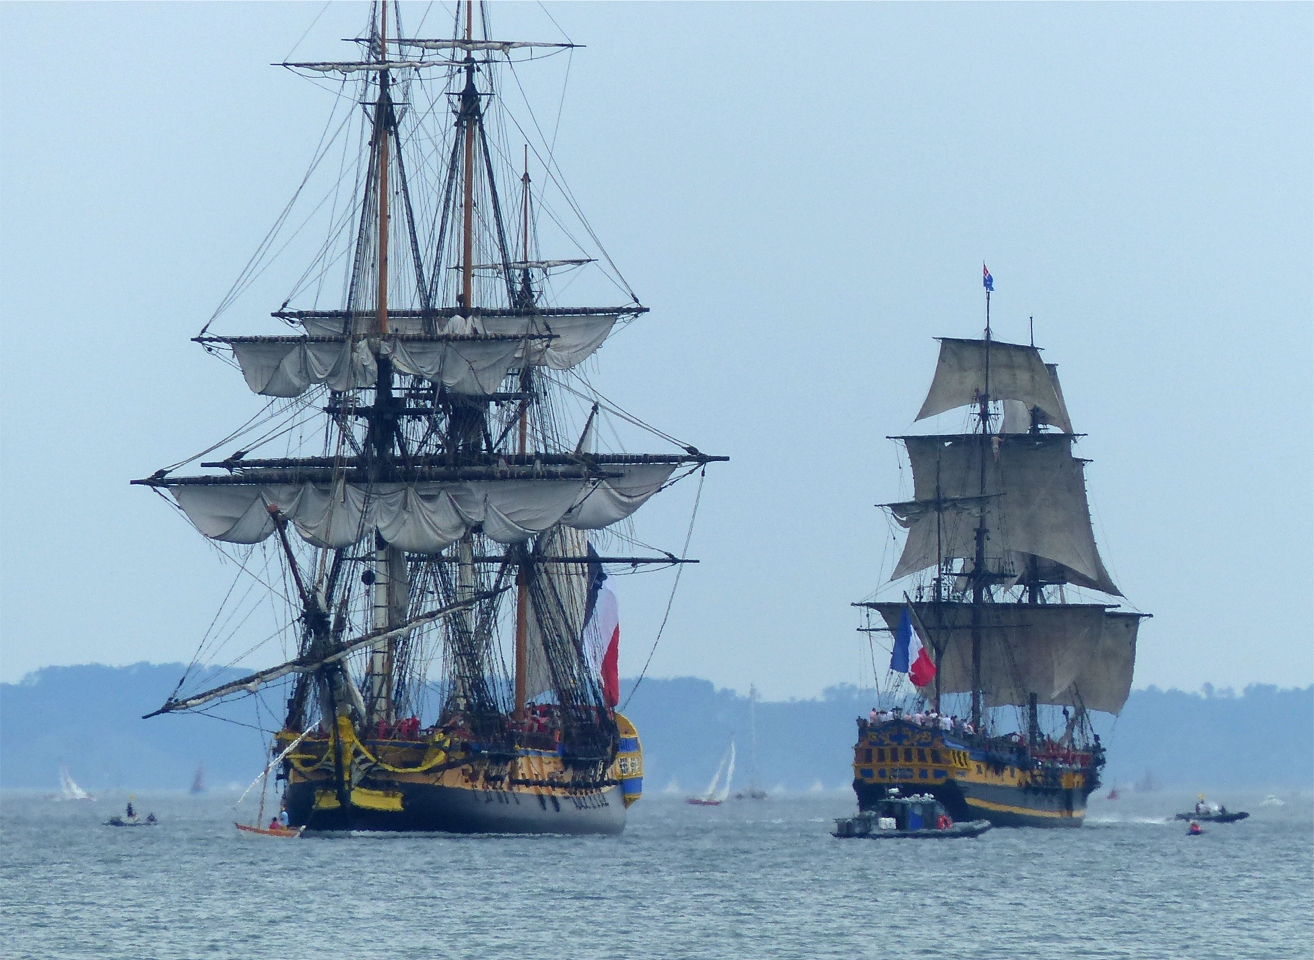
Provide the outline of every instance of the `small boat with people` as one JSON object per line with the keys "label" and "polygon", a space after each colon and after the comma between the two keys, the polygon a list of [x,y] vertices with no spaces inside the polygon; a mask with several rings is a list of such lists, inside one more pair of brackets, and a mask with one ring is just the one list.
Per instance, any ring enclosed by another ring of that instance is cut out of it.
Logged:
{"label": "small boat with people", "polygon": [[103,825],[118,827],[149,826],[155,825],[159,822],[153,812],[142,818],[137,814],[133,801],[135,797],[130,796],[123,816],[114,815],[108,820]]}
{"label": "small boat with people", "polygon": [[293,838],[301,836],[305,826],[292,827],[274,818],[267,827],[244,824],[235,821],[236,828],[241,831],[258,835],[286,838]]}
{"label": "small boat with people", "polygon": [[831,834],[838,838],[912,838],[941,839],[978,836],[990,829],[992,825],[988,820],[954,822],[939,801],[931,794],[902,795],[897,787],[892,787],[886,796],[854,817],[836,818],[836,828]]}
{"label": "small boat with people", "polygon": [[1179,821],[1192,821],[1193,825],[1199,822],[1226,823],[1238,822],[1249,817],[1249,813],[1244,811],[1229,812],[1225,806],[1211,802],[1206,801],[1204,794],[1200,794],[1193,812],[1177,813],[1174,818]]}

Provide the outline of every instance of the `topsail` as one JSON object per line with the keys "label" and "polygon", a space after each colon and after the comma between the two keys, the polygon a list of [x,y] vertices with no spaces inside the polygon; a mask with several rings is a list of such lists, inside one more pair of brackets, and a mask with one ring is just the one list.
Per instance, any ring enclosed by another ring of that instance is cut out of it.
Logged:
{"label": "topsail", "polygon": [[916,419],[920,420],[952,409],[977,403],[982,398],[1018,401],[1028,408],[1037,407],[1044,415],[1046,421],[1071,434],[1072,429],[1066,408],[1056,386],[1057,380],[1044,363],[1035,347],[989,340],[970,340],[943,338],[937,367],[930,390]]}

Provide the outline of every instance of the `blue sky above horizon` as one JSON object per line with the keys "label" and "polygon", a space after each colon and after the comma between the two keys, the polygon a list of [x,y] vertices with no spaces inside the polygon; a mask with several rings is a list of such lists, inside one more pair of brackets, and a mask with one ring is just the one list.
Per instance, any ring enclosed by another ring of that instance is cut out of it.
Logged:
{"label": "blue sky above horizon", "polygon": [[[1155,616],[1143,627],[1135,686],[1189,689],[1310,684],[1314,672],[1314,110],[1314,6],[1298,5],[565,4],[493,4],[495,33],[575,40],[556,157],[609,252],[652,312],[601,351],[593,383],[626,408],[732,462],[709,471],[686,570],[650,670],[784,699],[870,678],[871,656],[850,603],[868,596],[893,566],[891,531],[873,504],[897,499],[906,477],[886,436],[909,429],[935,366],[935,335],[976,336],[981,326],[980,261],[991,264],[996,335],[1025,342],[1031,316],[1047,360],[1057,361],[1084,457],[1100,549],[1131,603]],[[289,55],[332,58],[368,17],[366,4],[3,4],[0,24],[12,47],[0,68],[0,304],[0,369],[5,385],[0,443],[0,679],[11,683],[43,664],[188,660],[232,577],[198,536],[149,493],[126,484],[221,437],[258,408],[238,376],[190,344],[299,182],[331,104],[321,90],[269,65]],[[624,675],[642,667],[671,589],[669,575],[620,578]],[[679,551],[695,489],[688,481],[640,513],[643,539]],[[230,317],[234,327],[274,310],[301,269],[284,263]],[[415,22],[429,5],[404,4]]]}

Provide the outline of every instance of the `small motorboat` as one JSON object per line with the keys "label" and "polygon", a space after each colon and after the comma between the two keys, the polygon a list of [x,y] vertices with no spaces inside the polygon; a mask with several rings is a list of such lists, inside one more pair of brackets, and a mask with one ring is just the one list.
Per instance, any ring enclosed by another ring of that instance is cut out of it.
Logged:
{"label": "small motorboat", "polygon": [[136,796],[130,796],[123,816],[116,815],[105,821],[104,825],[119,827],[142,826],[155,825],[158,821],[152,812],[143,819],[139,817],[133,804]]}
{"label": "small motorboat", "polygon": [[894,787],[890,795],[876,803],[872,809],[861,811],[856,817],[836,818],[836,828],[831,834],[838,838],[900,838],[937,839],[977,837],[991,828],[991,822],[984,820],[956,823],[950,818],[941,804],[931,794],[900,796]]}
{"label": "small motorboat", "polygon": [[1175,814],[1175,819],[1181,821],[1224,823],[1231,823],[1248,818],[1249,812],[1229,812],[1224,806],[1206,801],[1204,794],[1199,794],[1198,799],[1193,812]]}
{"label": "small motorboat", "polygon": [[1193,820],[1188,829],[1188,835],[1193,836],[1200,835],[1204,832],[1200,826],[1199,823]]}
{"label": "small motorboat", "polygon": [[128,817],[113,816],[108,820],[103,825],[118,827],[152,826],[158,824],[158,820],[152,812],[144,818],[140,818],[136,816]]}
{"label": "small motorboat", "polygon": [[1231,823],[1249,818],[1249,813],[1244,811],[1232,812],[1227,811],[1225,807],[1220,807],[1217,812],[1205,813],[1177,813],[1174,819],[1180,821],[1187,821],[1221,823]]}
{"label": "small motorboat", "polygon": [[304,826],[296,827],[270,825],[266,828],[234,822],[238,830],[259,835],[289,838],[299,837],[304,830]]}

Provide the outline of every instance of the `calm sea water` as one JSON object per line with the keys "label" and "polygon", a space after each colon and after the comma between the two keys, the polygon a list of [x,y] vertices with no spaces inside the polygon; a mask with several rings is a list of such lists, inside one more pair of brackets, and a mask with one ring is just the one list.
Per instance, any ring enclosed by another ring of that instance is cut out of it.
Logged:
{"label": "calm sea water", "polygon": [[137,807],[162,819],[154,829],[111,829],[100,822],[122,809],[122,796],[93,803],[62,803],[11,792],[0,798],[0,954],[7,958],[390,958],[797,957],[1114,958],[1309,958],[1314,950],[1314,803],[1309,795],[1284,794],[1285,806],[1263,806],[1259,796],[1220,796],[1231,808],[1251,810],[1252,819],[1190,838],[1183,824],[1160,819],[1195,799],[1167,792],[1094,803],[1086,828],[1076,831],[994,830],[978,839],[929,842],[831,839],[831,818],[851,812],[851,795],[782,796],[697,809],[668,797],[647,798],[631,810],[629,827],[621,838],[355,836],[286,840],[241,835],[232,827],[234,796],[139,795]]}

